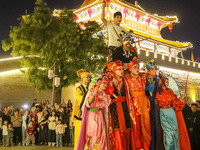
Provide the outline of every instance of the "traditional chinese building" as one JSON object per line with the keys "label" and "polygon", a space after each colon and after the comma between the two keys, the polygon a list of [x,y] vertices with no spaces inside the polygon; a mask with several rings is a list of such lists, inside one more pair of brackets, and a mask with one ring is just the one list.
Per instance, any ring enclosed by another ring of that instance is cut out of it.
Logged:
{"label": "traditional chinese building", "polygon": [[[106,0],[107,4],[106,13],[107,19],[112,21],[112,17],[115,11],[122,11],[123,17],[122,26],[128,30],[132,30],[135,40],[143,40],[137,44],[138,50],[139,55],[140,53],[140,59],[143,63],[147,60],[155,59],[159,64],[160,68],[166,75],[170,77],[171,82],[170,83],[174,90],[178,93],[179,89],[184,92],[185,88],[185,85],[188,74],[189,67],[191,66],[191,71],[189,77],[187,89],[187,94],[191,100],[200,99],[200,63],[195,62],[177,57],[178,53],[187,50],[192,47],[192,44],[188,42],[183,43],[174,41],[167,40],[162,38],[161,31],[163,28],[167,27],[172,31],[174,25],[179,22],[177,16],[160,16],[156,14],[152,15],[139,6],[137,2],[134,4],[129,3],[123,0]],[[29,85],[26,80],[25,75],[18,70],[27,68],[20,68],[20,64],[18,60],[22,57],[11,57],[13,58],[0,59],[0,82],[1,96],[0,105],[8,105],[13,104],[19,106],[25,102],[31,104],[32,100],[36,97],[39,101],[42,100],[47,99],[51,100],[51,91],[40,92],[36,91],[34,87]],[[78,22],[82,21],[95,20],[101,24],[102,0],[85,0],[81,7],[75,10],[74,12],[76,15],[75,20]],[[63,88],[62,95],[62,100],[69,100],[67,99],[75,100],[75,86],[70,86],[66,88]],[[59,15],[59,10],[55,10],[53,15]]]}
{"label": "traditional chinese building", "polygon": [[[118,11],[122,12],[123,18],[121,25],[123,27],[127,30],[131,30],[134,32],[132,34],[136,41],[142,41],[137,43],[138,53],[140,55],[139,59],[143,62],[153,59],[158,62],[160,68],[166,75],[170,76],[171,85],[178,94],[180,89],[182,93],[185,89],[185,85],[188,74],[188,71],[191,65],[191,71],[189,77],[187,89],[187,93],[190,100],[200,99],[200,64],[196,62],[177,57],[179,53],[193,47],[193,45],[189,42],[181,42],[168,40],[162,38],[161,31],[164,28],[168,27],[171,33],[174,25],[179,22],[177,16],[160,16],[157,14],[151,14],[149,13],[139,5],[137,1],[133,4],[125,1],[126,0],[105,0],[107,6],[106,9],[106,19],[112,21],[114,12]],[[96,21],[100,24],[102,24],[101,18],[102,8],[102,0],[85,0],[80,8],[74,10],[75,17],[75,21],[78,22]],[[55,10],[53,15],[57,16],[61,10]]]}

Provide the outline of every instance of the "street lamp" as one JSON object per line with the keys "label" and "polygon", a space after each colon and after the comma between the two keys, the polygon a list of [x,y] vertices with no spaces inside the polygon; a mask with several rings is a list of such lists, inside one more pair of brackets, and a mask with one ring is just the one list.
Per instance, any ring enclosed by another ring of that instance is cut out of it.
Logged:
{"label": "street lamp", "polygon": [[60,78],[59,77],[55,77],[55,84],[54,84],[57,88],[60,84]]}
{"label": "street lamp", "polygon": [[51,68],[50,66],[50,69],[48,71],[48,77],[49,79],[53,79],[52,95],[52,106],[54,104],[55,100],[55,85],[57,88],[60,84],[60,78],[59,78],[57,74],[56,76],[56,64],[55,62]]}

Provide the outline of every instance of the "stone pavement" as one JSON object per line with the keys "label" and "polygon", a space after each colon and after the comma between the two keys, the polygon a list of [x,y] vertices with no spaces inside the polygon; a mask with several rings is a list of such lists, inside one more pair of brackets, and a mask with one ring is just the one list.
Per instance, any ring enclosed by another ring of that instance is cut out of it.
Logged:
{"label": "stone pavement", "polygon": [[7,147],[0,146],[0,150],[57,150],[55,149],[60,150],[73,150],[73,149],[72,145],[71,147],[57,147],[43,146],[21,146]]}

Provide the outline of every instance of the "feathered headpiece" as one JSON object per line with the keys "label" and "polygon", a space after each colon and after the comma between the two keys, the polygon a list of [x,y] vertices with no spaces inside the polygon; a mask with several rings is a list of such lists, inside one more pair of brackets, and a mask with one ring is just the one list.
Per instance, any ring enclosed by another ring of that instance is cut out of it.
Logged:
{"label": "feathered headpiece", "polygon": [[151,61],[147,61],[144,65],[144,68],[148,70],[152,68],[155,68],[157,71],[159,68],[157,64],[154,60],[153,58]]}

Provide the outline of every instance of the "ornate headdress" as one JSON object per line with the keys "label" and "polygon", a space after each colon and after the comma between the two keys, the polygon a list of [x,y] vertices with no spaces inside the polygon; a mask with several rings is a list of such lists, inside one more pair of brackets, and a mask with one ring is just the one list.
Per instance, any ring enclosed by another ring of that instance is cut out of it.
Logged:
{"label": "ornate headdress", "polygon": [[124,65],[122,61],[118,60],[117,61],[109,63],[108,66],[108,71],[114,71],[112,72],[116,71],[116,68],[120,66],[122,66],[123,68]]}
{"label": "ornate headdress", "polygon": [[132,33],[124,33],[123,35],[121,34],[120,33],[121,41],[123,41],[123,44],[126,45],[128,43],[132,44],[135,43],[134,39],[131,34]]}
{"label": "ornate headdress", "polygon": [[135,56],[132,61],[131,60],[129,64],[127,64],[128,69],[129,68],[133,66],[133,65],[138,64],[140,63],[139,59]]}
{"label": "ornate headdress", "polygon": [[144,68],[148,70],[152,68],[155,68],[157,71],[159,68],[157,64],[154,60],[153,58],[151,61],[147,61],[144,65]]}
{"label": "ornate headdress", "polygon": [[[93,87],[98,86],[96,87],[101,86],[99,85],[103,82],[109,83],[110,82],[110,78],[108,76],[104,75],[99,75],[99,77],[93,77],[90,83],[89,88],[90,89]],[[111,94],[112,96],[114,89],[114,87],[113,86],[109,84],[107,87],[108,88],[104,91],[108,94]]]}
{"label": "ornate headdress", "polygon": [[77,71],[77,76],[81,78],[81,79],[88,75],[89,75],[89,71],[88,71],[85,69],[81,69]]}

